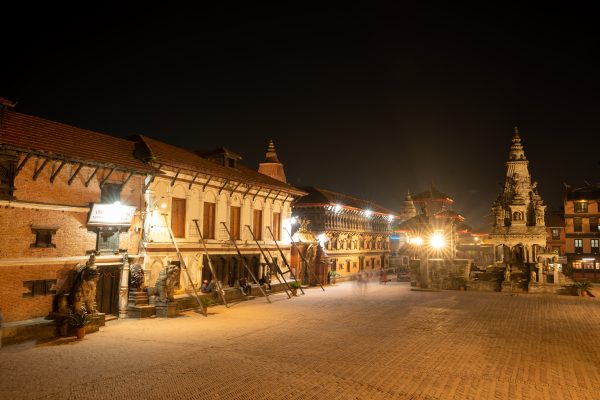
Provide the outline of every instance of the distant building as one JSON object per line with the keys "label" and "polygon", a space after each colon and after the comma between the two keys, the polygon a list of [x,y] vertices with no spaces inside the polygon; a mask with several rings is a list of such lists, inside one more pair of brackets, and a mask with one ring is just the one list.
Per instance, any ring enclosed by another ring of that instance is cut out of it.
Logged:
{"label": "distant building", "polygon": [[300,187],[308,194],[294,203],[293,213],[299,225],[297,234],[308,247],[313,246],[316,252],[311,253],[321,257],[316,263],[321,282],[327,282],[330,272],[335,272],[342,280],[364,271],[371,272],[389,267],[390,239],[392,232],[392,223],[396,217],[392,211],[369,201],[315,187]]}
{"label": "distant building", "polygon": [[599,246],[600,236],[599,224],[600,212],[600,185],[588,185],[574,189],[567,189],[564,202],[564,210],[566,245],[566,252],[568,264],[568,269],[572,271],[572,277],[579,280],[586,279],[600,281],[600,250]]}
{"label": "distant building", "polygon": [[546,226],[546,251],[549,253],[553,253],[559,256],[565,256],[566,252],[566,241],[564,212],[550,212],[546,214],[545,220]]}

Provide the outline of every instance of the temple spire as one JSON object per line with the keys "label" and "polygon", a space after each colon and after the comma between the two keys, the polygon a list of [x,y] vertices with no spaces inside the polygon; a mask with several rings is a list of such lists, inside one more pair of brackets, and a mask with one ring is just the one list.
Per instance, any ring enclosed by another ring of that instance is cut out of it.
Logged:
{"label": "temple spire", "polygon": [[280,181],[287,182],[284,170],[283,165],[279,160],[276,151],[274,143],[272,139],[270,139],[268,145],[266,153],[264,162],[260,163],[259,166],[258,172]]}

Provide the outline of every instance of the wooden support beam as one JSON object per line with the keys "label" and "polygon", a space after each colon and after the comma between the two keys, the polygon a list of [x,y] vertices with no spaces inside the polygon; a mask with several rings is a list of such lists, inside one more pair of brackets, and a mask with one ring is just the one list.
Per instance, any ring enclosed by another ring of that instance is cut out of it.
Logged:
{"label": "wooden support beam", "polygon": [[115,168],[112,168],[110,171],[104,178],[100,184],[100,188],[102,188],[112,174],[115,170]]}
{"label": "wooden support beam", "polygon": [[274,201],[276,201],[277,198],[281,192],[282,191],[279,191],[274,195],[273,200]]}
{"label": "wooden support beam", "polygon": [[123,182],[123,184],[122,182],[123,187],[127,184],[134,174],[134,172],[130,172],[130,173],[127,177]]}
{"label": "wooden support beam", "polygon": [[196,172],[195,175],[194,175],[192,180],[189,185],[188,190],[190,190],[195,182],[199,174],[199,172]]}
{"label": "wooden support beam", "polygon": [[239,182],[238,183],[232,191],[232,194],[235,193],[235,192],[241,184],[242,183],[241,181]]}
{"label": "wooden support beam", "polygon": [[208,180],[205,182],[202,188],[202,191],[204,191],[209,182],[212,180],[212,176],[209,176]]}
{"label": "wooden support beam", "polygon": [[258,187],[256,192],[253,197],[252,201],[254,201],[259,192],[260,192],[261,188],[262,187]]}
{"label": "wooden support beam", "polygon": [[66,163],[67,162],[63,160],[56,170],[52,174],[50,178],[50,182],[53,183],[56,177],[60,172]]}
{"label": "wooden support beam", "polygon": [[156,175],[146,175],[148,176],[144,179],[147,180],[147,181],[144,186],[144,194],[148,189],[149,187],[152,183],[156,177]]}
{"label": "wooden support beam", "polygon": [[75,178],[78,174],[83,166],[82,162],[81,164],[80,162],[78,166],[76,169],[69,179],[68,181],[68,185],[71,185]]}
{"label": "wooden support beam", "polygon": [[25,156],[25,157],[17,167],[16,171],[15,172],[15,176],[18,174],[25,165],[32,155],[31,153],[27,153]]}
{"label": "wooden support beam", "polygon": [[218,195],[220,195],[222,191],[229,182],[231,180],[227,179],[229,180],[226,180],[224,184],[221,187],[218,193]]}
{"label": "wooden support beam", "polygon": [[270,189],[266,197],[265,198],[265,202],[267,202],[269,198],[271,193],[272,193],[273,189]]}
{"label": "wooden support beam", "polygon": [[289,197],[289,193],[288,193],[285,198],[283,202],[284,205],[285,203]]}
{"label": "wooden support beam", "polygon": [[85,183],[85,187],[88,187],[91,181],[97,173],[100,167],[96,167],[88,179],[87,179]]}
{"label": "wooden support beam", "polygon": [[246,197],[252,188],[253,187],[252,185],[248,185],[248,188],[244,194],[243,197],[244,198]]}
{"label": "wooden support beam", "polygon": [[172,179],[170,185],[171,186],[173,186],[181,171],[181,167],[180,169],[178,169],[175,175]]}
{"label": "wooden support beam", "polygon": [[45,167],[50,160],[49,158],[45,158],[45,159],[40,167],[36,170],[35,171],[33,175],[33,180],[35,181],[39,175]]}

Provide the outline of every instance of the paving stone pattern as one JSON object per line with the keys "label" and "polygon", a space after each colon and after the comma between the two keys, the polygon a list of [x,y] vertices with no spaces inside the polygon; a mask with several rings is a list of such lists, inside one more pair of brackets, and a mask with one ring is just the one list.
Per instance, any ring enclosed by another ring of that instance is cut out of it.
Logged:
{"label": "paving stone pattern", "polygon": [[65,339],[41,344],[29,343],[7,346],[0,350],[0,399],[420,399],[600,399],[600,300],[559,296],[445,291],[441,292],[412,292],[406,283],[370,284],[364,294],[349,281],[326,289],[309,289],[306,295],[289,300],[282,294],[272,296],[273,304],[268,304],[261,298],[236,304],[227,310],[221,306],[211,308],[209,318],[191,311],[173,319],[121,320],[110,322],[100,332],[89,335],[81,342]]}

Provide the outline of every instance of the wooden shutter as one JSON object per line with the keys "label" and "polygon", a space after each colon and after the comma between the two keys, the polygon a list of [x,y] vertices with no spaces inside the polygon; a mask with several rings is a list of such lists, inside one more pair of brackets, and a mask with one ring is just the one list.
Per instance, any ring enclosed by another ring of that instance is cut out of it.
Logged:
{"label": "wooden shutter", "polygon": [[173,232],[174,237],[179,238],[185,237],[185,229],[186,207],[186,199],[172,198],[171,219],[171,228]]}
{"label": "wooden shutter", "polygon": [[240,232],[240,225],[241,207],[231,206],[230,211],[230,227],[231,233],[233,237],[236,241],[241,239]]}
{"label": "wooden shutter", "polygon": [[262,210],[254,210],[253,231],[255,236],[257,240],[262,240]]}
{"label": "wooden shutter", "polygon": [[277,242],[281,240],[281,214],[279,213],[273,213],[273,226],[272,226],[274,238]]}
{"label": "wooden shutter", "polygon": [[205,239],[215,239],[215,203],[205,202],[204,203],[203,228],[203,234]]}

